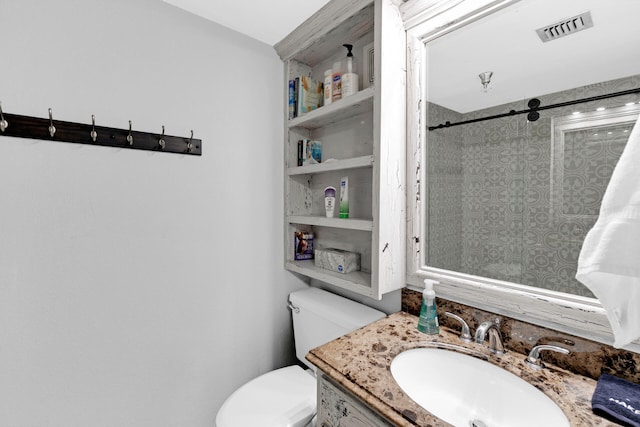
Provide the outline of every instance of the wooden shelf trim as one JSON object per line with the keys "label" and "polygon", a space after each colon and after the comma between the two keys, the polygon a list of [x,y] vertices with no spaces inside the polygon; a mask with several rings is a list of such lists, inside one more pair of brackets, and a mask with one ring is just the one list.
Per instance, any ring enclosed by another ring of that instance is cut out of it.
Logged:
{"label": "wooden shelf trim", "polygon": [[287,168],[286,172],[288,176],[323,173],[328,172],[372,167],[374,160],[373,155],[364,156],[339,160],[311,165]]}
{"label": "wooden shelf trim", "polygon": [[314,129],[329,125],[332,123],[348,119],[369,111],[373,111],[373,99],[375,91],[375,87],[371,86],[353,95],[344,98],[288,121],[287,126],[290,128],[299,127],[307,129]]}
{"label": "wooden shelf trim", "polygon": [[306,260],[304,261],[291,261],[287,262],[285,267],[289,270],[319,280],[349,289],[364,295],[371,295],[371,274],[363,271],[359,271],[343,274],[316,267],[313,260]]}
{"label": "wooden shelf trim", "polygon": [[291,215],[287,217],[288,224],[297,224],[328,227],[344,229],[360,231],[373,231],[373,220],[350,218],[329,218],[321,216]]}

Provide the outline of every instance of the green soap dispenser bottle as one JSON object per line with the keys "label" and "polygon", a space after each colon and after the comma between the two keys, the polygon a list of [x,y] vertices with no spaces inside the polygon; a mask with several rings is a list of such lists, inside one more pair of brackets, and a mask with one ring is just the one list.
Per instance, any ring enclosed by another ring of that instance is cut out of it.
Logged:
{"label": "green soap dispenser bottle", "polygon": [[434,280],[426,279],[424,281],[425,288],[423,292],[423,297],[420,315],[417,329],[421,332],[431,335],[439,334],[440,331],[436,309],[435,296],[433,285],[438,283],[440,283]]}

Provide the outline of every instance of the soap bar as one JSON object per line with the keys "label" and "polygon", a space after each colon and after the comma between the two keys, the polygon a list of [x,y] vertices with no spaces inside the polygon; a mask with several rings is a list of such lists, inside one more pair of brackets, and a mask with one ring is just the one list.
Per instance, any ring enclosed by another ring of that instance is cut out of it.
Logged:
{"label": "soap bar", "polygon": [[353,252],[346,251],[338,249],[316,249],[315,254],[315,264],[317,267],[341,273],[347,273],[360,270],[360,254]]}

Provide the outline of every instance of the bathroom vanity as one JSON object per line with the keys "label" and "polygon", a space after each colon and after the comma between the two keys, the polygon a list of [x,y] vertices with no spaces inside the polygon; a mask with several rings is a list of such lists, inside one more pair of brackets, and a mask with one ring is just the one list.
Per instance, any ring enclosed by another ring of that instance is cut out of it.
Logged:
{"label": "bathroom vanity", "polygon": [[387,427],[395,425],[384,418],[378,413],[371,409],[357,397],[337,384],[325,374],[320,374],[318,377],[318,407],[317,411],[318,417],[317,425],[321,427],[337,426],[348,427],[360,427],[364,426],[377,427]]}
{"label": "bathroom vanity", "polygon": [[[318,383],[318,426],[432,426],[448,425],[418,405],[403,392],[392,376],[390,366],[394,357],[406,350],[428,346],[438,343],[455,346],[486,355],[489,362],[516,375],[540,390],[560,408],[572,426],[615,426],[615,424],[593,414],[590,404],[596,381],[590,378],[576,374],[550,364],[542,371],[535,371],[524,364],[525,355],[515,351],[509,351],[503,355],[492,355],[487,351],[486,344],[464,343],[459,340],[457,332],[443,326],[439,335],[425,335],[416,330],[418,317],[404,312],[398,312],[310,351],[306,358],[319,368]],[[424,369],[439,369],[439,366],[425,366]]]}

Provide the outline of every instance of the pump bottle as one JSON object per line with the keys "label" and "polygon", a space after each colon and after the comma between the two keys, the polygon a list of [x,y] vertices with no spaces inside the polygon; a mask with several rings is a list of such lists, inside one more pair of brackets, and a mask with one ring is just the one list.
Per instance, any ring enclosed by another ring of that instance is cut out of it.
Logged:
{"label": "pump bottle", "polygon": [[355,69],[355,65],[353,62],[353,55],[352,51],[353,45],[349,44],[342,44],[348,50],[346,61],[346,67],[345,72],[342,76],[342,95],[343,97],[355,94],[359,91],[359,79]]}
{"label": "pump bottle", "polygon": [[433,289],[433,285],[438,283],[440,283],[434,280],[426,279],[424,281],[425,288],[423,292],[423,297],[420,315],[417,329],[421,332],[431,335],[437,334],[440,332],[435,301],[435,293]]}

